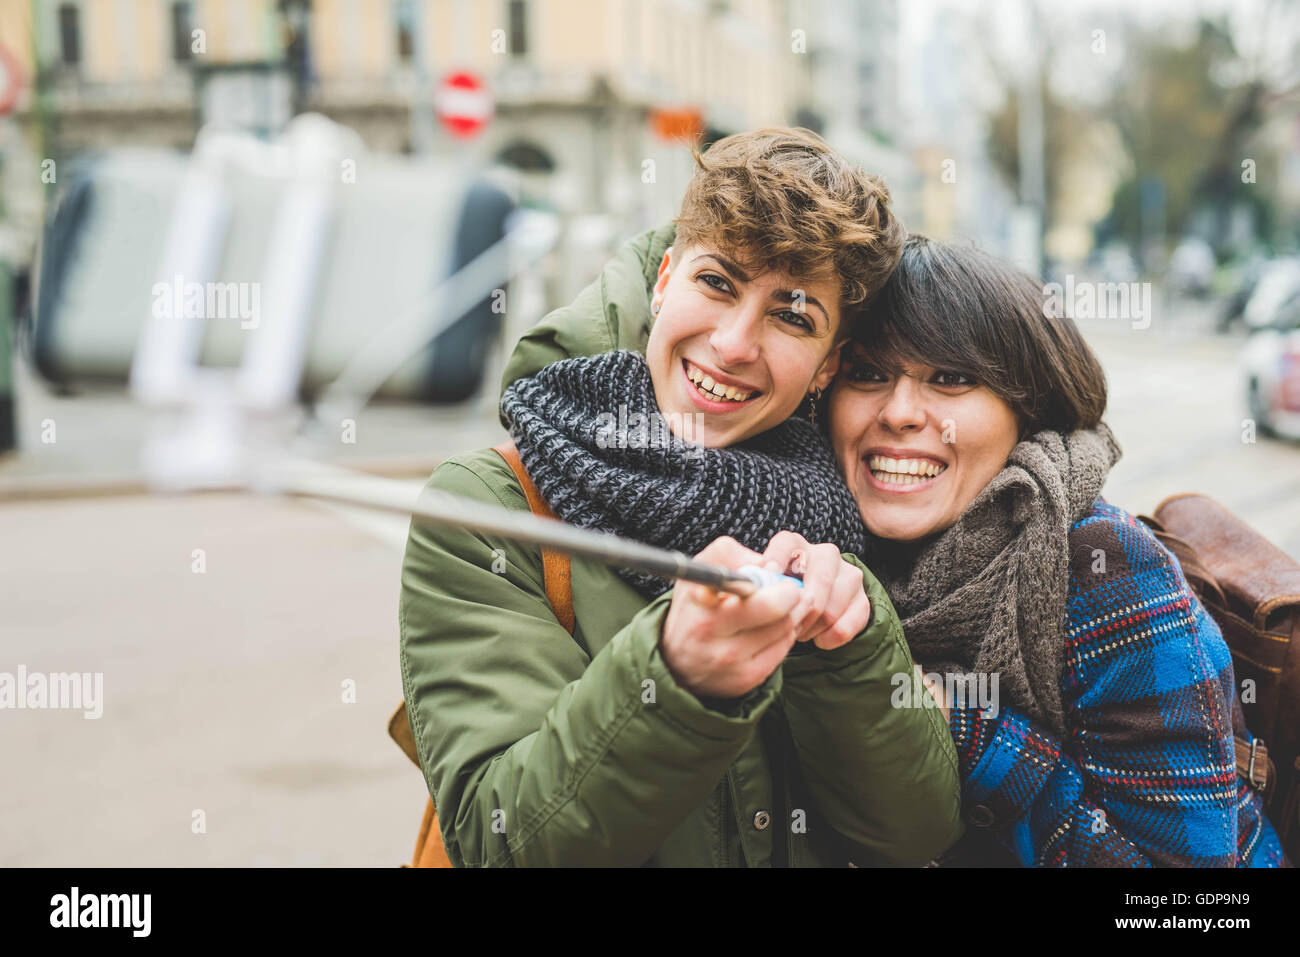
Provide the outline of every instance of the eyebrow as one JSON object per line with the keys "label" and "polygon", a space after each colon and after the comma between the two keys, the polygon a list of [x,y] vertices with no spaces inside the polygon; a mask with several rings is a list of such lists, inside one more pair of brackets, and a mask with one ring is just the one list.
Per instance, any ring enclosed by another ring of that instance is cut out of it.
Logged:
{"label": "eyebrow", "polygon": [[[734,262],[717,253],[703,253],[695,257],[692,262],[696,262],[702,259],[712,259],[736,281],[749,283],[753,278]],[[789,303],[796,299],[796,290],[782,290],[773,290],[770,297],[772,302]],[[829,325],[830,319],[829,311],[819,300],[803,292],[804,304],[815,306],[823,312],[824,318]]]}

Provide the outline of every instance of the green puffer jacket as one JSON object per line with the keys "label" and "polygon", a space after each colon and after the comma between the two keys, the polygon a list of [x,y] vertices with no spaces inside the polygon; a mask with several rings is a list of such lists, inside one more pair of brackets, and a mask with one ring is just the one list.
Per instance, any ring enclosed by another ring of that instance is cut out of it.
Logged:
{"label": "green puffer jacket", "polygon": [[[461,530],[436,529],[413,521],[403,566],[400,609],[402,677],[412,727],[449,856],[455,865],[846,866],[923,864],[961,837],[956,754],[945,722],[934,708],[892,708],[895,674],[910,674],[913,663],[888,596],[866,568],[862,574],[873,608],[871,624],[847,645],[829,652],[801,644],[761,686],[734,702],[705,704],[675,682],[658,649],[671,592],[649,603],[606,567],[577,558],[571,563],[575,634],[560,626],[546,600],[539,549]],[[549,315],[516,349],[506,381],[558,359],[615,348],[643,348],[649,317],[647,289],[672,234],[671,229],[648,232],[630,242],[574,304]],[[524,512],[527,499],[508,466],[494,451],[485,450],[451,458],[434,472],[428,486]]]}

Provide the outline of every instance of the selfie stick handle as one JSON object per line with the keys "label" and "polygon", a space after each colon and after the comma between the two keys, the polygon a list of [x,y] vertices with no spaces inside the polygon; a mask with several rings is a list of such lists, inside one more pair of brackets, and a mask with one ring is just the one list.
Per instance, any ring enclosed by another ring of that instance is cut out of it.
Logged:
{"label": "selfie stick handle", "polygon": [[612,566],[635,569],[668,580],[683,579],[746,597],[761,588],[787,581],[802,587],[801,581],[750,564],[735,570],[697,560],[681,552],[658,548],[607,533],[590,531],[555,520],[489,505],[425,487],[414,501],[407,486],[382,479],[301,461],[282,462],[262,472],[253,484],[259,490],[355,505],[413,516],[430,524],[485,533],[518,542],[537,545]]}

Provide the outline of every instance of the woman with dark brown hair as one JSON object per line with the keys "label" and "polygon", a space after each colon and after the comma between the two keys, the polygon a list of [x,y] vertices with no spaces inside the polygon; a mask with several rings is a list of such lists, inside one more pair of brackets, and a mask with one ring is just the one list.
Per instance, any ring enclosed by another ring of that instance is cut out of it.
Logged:
{"label": "woman with dark brown hair", "polygon": [[[898,268],[858,325],[832,392],[828,417],[834,450],[870,534],[864,560],[889,590],[915,658],[933,673],[926,682],[948,719],[959,757],[968,836],[947,860],[967,864],[1017,863],[1029,866],[1279,866],[1285,858],[1258,796],[1235,772],[1232,723],[1239,714],[1231,658],[1219,630],[1188,586],[1178,563],[1139,521],[1100,496],[1120,449],[1103,420],[1107,389],[1100,365],[1071,320],[1048,316],[1039,282],[979,250],[912,237]],[[900,682],[899,705],[931,703]],[[787,535],[788,551],[803,545]]]}

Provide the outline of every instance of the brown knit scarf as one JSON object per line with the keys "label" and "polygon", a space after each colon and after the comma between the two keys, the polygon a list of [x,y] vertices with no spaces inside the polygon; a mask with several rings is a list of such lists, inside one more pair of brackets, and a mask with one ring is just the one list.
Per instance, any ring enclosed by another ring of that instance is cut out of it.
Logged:
{"label": "brown knit scarf", "polygon": [[866,560],[890,593],[915,659],[934,672],[998,674],[1000,705],[1012,704],[1061,734],[1065,733],[1060,688],[1066,626],[1069,528],[1091,509],[1121,451],[1107,425],[1066,434],[1045,430],[1016,445],[1003,468],[950,528],[918,544],[870,540]]}

